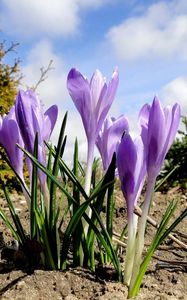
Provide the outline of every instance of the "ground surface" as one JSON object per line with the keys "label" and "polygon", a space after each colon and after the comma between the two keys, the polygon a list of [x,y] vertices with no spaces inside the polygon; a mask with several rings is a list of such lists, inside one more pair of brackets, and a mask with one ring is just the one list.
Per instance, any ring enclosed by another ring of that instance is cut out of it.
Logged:
{"label": "ground surface", "polygon": [[[89,271],[79,268],[70,270],[64,273],[56,271],[50,271],[36,270],[33,274],[29,275],[22,271],[17,269],[13,269],[5,264],[3,260],[0,260],[0,299],[38,300],[48,299],[83,300],[119,300],[126,299],[127,295],[127,289],[123,284],[107,280],[95,275]],[[144,278],[140,294],[136,299],[172,300],[183,299],[187,299],[187,252],[171,240],[167,240],[157,252]],[[171,199],[175,197],[179,199],[178,207],[175,216],[179,215],[187,206],[187,193],[179,191],[178,189],[172,189],[166,194],[156,193],[151,211],[151,215],[155,220],[159,221],[164,210]],[[119,192],[116,198],[115,221],[114,222],[115,232],[120,232],[124,226],[126,218],[126,212],[123,198]],[[22,197],[15,194],[12,196],[21,217],[27,225],[27,216],[26,203]],[[187,217],[178,227],[174,235],[182,241],[187,244]],[[0,232],[3,232],[5,239],[9,240],[10,236],[9,232],[0,220]],[[150,242],[150,237],[155,232],[153,228],[150,224],[147,229],[147,235],[149,236],[146,240],[147,246]],[[0,198],[0,205],[3,209],[7,209],[6,203],[2,195]]]}

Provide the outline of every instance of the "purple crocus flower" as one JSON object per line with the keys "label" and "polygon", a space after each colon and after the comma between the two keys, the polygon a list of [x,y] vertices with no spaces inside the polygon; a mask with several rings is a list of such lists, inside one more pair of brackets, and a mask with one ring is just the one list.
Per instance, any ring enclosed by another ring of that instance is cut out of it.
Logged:
{"label": "purple crocus flower", "polygon": [[147,159],[146,157],[148,176],[155,179],[159,172],[164,161],[166,155],[168,151],[172,144],[178,129],[180,118],[180,107],[177,103],[173,107],[167,106],[163,109],[159,100],[157,97],[155,97],[151,106],[147,104],[143,106],[140,112],[139,117],[139,122],[142,129],[142,138],[145,146]]}
{"label": "purple crocus flower", "polygon": [[113,118],[115,117],[105,119],[105,120],[97,138],[96,143],[97,147],[99,150],[102,159],[104,170],[106,171],[110,164],[112,159],[113,153],[116,152],[116,147],[117,143],[121,140],[121,137],[124,132],[128,133],[129,132],[129,128],[128,119],[123,116],[118,117],[120,118]]}
{"label": "purple crocus flower", "polygon": [[143,106],[140,112],[139,117],[139,122],[142,129],[141,134],[145,148],[147,175],[147,184],[145,197],[144,202],[142,208],[142,214],[139,222],[134,263],[131,281],[130,288],[132,288],[138,275],[142,259],[142,255],[144,244],[144,239],[146,224],[147,217],[149,210],[151,198],[154,190],[155,181],[164,161],[164,159],[173,141],[177,131],[179,125],[180,117],[180,107],[177,103],[172,107],[168,106],[163,109],[159,100],[157,97],[155,97],[151,106],[147,104]]}
{"label": "purple crocus flower", "polygon": [[86,180],[85,185],[85,190],[88,194],[90,189],[92,167],[94,151],[95,142],[104,121],[111,106],[115,96],[118,84],[118,72],[115,70],[112,76],[112,80],[107,85],[105,79],[99,70],[96,70],[89,82],[79,71],[73,68],[69,72],[67,80],[67,87],[69,91],[71,97],[75,105],[81,116],[86,134],[88,143],[87,160]]}
{"label": "purple crocus flower", "polygon": [[92,139],[96,139],[104,121],[109,110],[111,106],[115,96],[118,84],[118,72],[114,71],[111,82],[110,81],[107,87],[105,76],[104,78],[99,70],[96,70],[91,79],[90,82],[77,70],[73,68],[70,71],[68,75],[67,84],[68,89],[74,103],[81,116],[85,130],[86,134],[88,140]]}
{"label": "purple crocus flower", "polygon": [[23,181],[23,152],[18,148],[16,144],[19,144],[22,148],[23,146],[23,142],[18,125],[16,120],[15,111],[15,105],[14,107],[13,105],[8,114],[3,116],[2,118],[0,115],[0,144],[2,145],[6,152],[9,160],[12,166],[17,173]]}
{"label": "purple crocus flower", "polygon": [[118,173],[120,178],[122,191],[126,200],[127,207],[128,227],[128,239],[126,256],[125,273],[124,275],[126,284],[129,285],[132,273],[133,264],[135,251],[135,242],[137,227],[137,217],[134,213],[134,209],[143,187],[144,182],[146,173],[145,160],[145,155],[143,142],[140,136],[133,141],[130,135],[128,134],[124,134],[117,148],[117,153],[116,153]]}
{"label": "purple crocus flower", "polygon": [[[45,165],[46,162],[45,157],[45,150],[44,141],[49,139],[56,122],[57,118],[58,110],[56,105],[51,106],[44,114],[43,109],[39,100],[36,95],[32,90],[28,90],[25,92],[21,90],[18,94],[16,99],[15,108],[16,116],[17,120],[26,149],[31,153],[33,153],[34,144],[35,138],[36,133],[38,133],[38,158],[41,163]],[[45,175],[40,171],[39,175],[41,183],[41,187],[45,182]],[[27,160],[29,171],[31,175],[32,163],[28,160]]]}

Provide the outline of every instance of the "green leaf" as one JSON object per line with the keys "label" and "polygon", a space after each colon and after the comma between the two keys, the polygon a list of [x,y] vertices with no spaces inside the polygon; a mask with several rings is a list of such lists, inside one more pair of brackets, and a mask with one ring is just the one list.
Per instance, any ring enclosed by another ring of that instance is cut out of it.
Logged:
{"label": "green leaf", "polygon": [[[25,191],[29,198],[30,198],[30,193],[27,187],[20,176],[19,175],[12,166],[9,160],[4,153],[0,150],[0,155],[3,160],[5,160],[8,165],[14,173],[19,181],[20,181],[22,187]],[[16,144],[18,148],[23,149],[17,144]]]}
{"label": "green leaf", "polygon": [[20,236],[19,235],[16,231],[12,225],[10,221],[1,208],[0,209],[0,216],[4,222],[7,227],[8,228],[9,228],[14,238],[19,242],[21,242]]}
{"label": "green leaf", "polygon": [[179,166],[180,165],[177,165],[172,168],[172,169],[163,179],[159,180],[159,181],[156,185],[154,191],[155,193],[158,189],[159,191],[159,189],[163,184],[163,183],[167,181],[167,180],[174,172]]}
{"label": "green leaf", "polygon": [[[82,262],[82,257],[81,242],[83,234],[83,228],[81,220],[80,220],[77,225],[75,230],[74,230],[72,238],[73,238],[73,262],[74,266],[80,266]],[[78,142],[76,138],[74,147],[73,172],[76,178],[78,177],[79,168],[78,157]],[[73,215],[75,214],[80,204],[80,194],[76,184],[73,184],[73,198],[76,199],[77,203],[73,203],[71,208],[70,209],[70,213],[72,207],[73,209],[72,211]]]}
{"label": "green leaf", "polygon": [[[114,205],[114,195],[113,197],[114,191],[114,184],[108,188],[107,198],[107,202],[106,219],[106,228],[108,232],[111,239],[112,239],[113,231],[113,223]],[[113,168],[111,168],[111,180],[113,177],[113,181],[115,178],[115,174],[116,156],[114,152],[113,158],[111,164],[113,164]]]}
{"label": "green leaf", "polygon": [[12,218],[16,228],[18,236],[19,236],[20,243],[24,244],[26,240],[26,236],[20,220],[19,217],[16,212],[13,204],[9,196],[8,190],[6,186],[3,186],[3,188],[6,200],[7,200],[8,207],[10,211]]}
{"label": "green leaf", "polygon": [[[66,113],[63,120],[60,132],[57,146],[54,157],[54,161],[52,170],[52,174],[56,177],[58,175],[59,169],[59,159],[61,155],[62,155],[64,150],[65,144],[63,144],[64,135],[67,119],[67,111]],[[54,215],[56,211],[56,186],[53,180],[51,181],[50,190],[50,198],[49,217],[49,222],[51,229],[54,223]],[[52,153],[54,153],[53,151]]]}
{"label": "green leaf", "polygon": [[133,286],[130,289],[128,295],[129,298],[136,296],[138,294],[143,278],[144,275],[151,260],[152,256],[161,243],[166,237],[170,232],[171,231],[166,230],[166,227],[174,212],[176,208],[177,202],[178,201],[172,201],[167,208],[166,211],[158,228],[155,236],[152,242],[144,259],[140,267],[140,270],[138,275]]}
{"label": "green leaf", "polygon": [[[30,214],[30,233],[31,239],[34,239],[36,234],[36,225],[35,212],[37,205],[37,187],[38,177],[37,166],[33,161],[32,166],[32,175],[31,192],[31,197]],[[38,156],[38,134],[36,133],[35,141],[34,146],[34,156],[37,160]]]}
{"label": "green leaf", "polygon": [[[97,212],[97,216],[94,214],[92,214],[92,218],[91,219],[94,224],[97,225],[98,221],[97,219],[101,212],[103,207],[103,204],[107,190],[112,192],[113,189],[115,176],[115,155],[114,155],[110,165],[105,175],[98,185],[97,184],[94,190],[93,190],[91,196],[90,194],[90,199],[92,199],[96,198],[93,204],[92,205],[96,211]],[[87,240],[89,252],[90,252],[90,256],[94,255],[94,252],[92,248],[94,247],[95,234],[91,226],[88,231],[88,235]],[[92,268],[93,268],[94,260],[92,256],[91,259]],[[106,216],[107,221],[109,221],[109,218],[113,216]],[[112,236],[109,233],[110,237]]]}
{"label": "green leaf", "polygon": [[46,228],[46,224],[44,219],[43,214],[37,211],[36,212],[36,220],[38,228],[39,229],[41,242],[43,246],[44,250],[43,250],[45,254],[46,266],[47,267],[53,270],[57,269],[56,268],[53,258],[51,249],[47,233]]}
{"label": "green leaf", "polygon": [[62,251],[62,255],[61,259],[62,263],[62,270],[65,270],[66,268],[66,264],[67,256],[71,240],[72,235],[76,228],[78,223],[80,222],[81,218],[85,212],[85,211],[88,206],[90,202],[90,200],[86,200],[82,205],[81,204],[73,216],[68,224],[67,228],[64,234],[63,240]]}
{"label": "green leaf", "polygon": [[[86,221],[87,222],[92,226],[97,235],[98,240],[102,243],[104,247],[112,261],[116,270],[118,272],[119,278],[121,275],[119,262],[115,253],[109,237],[108,236],[108,235],[103,236],[101,233],[99,233],[97,228],[91,221],[84,211],[89,203],[86,202],[90,202],[95,195],[99,195],[102,191],[101,192],[97,191],[97,193],[93,192],[91,200],[90,198],[89,198],[80,184],[71,171],[69,173],[69,171],[65,164],[61,159],[60,161],[64,168],[70,175],[79,188],[81,189],[81,193],[84,195],[85,199],[89,199],[82,204],[86,206],[84,207],[81,206],[78,208],[84,210],[81,212]],[[51,174],[46,168],[33,157],[29,152],[22,148],[22,150],[33,162],[37,164],[37,165],[45,174],[51,178],[54,182],[63,192],[71,201],[77,203],[76,201],[61,184],[56,178],[56,177]],[[107,184],[103,188],[103,189],[109,186],[110,186],[111,183]],[[75,220],[75,223],[79,221],[81,216]],[[103,232],[107,232],[106,231],[103,225]],[[74,224],[70,225],[73,226],[73,230],[75,229]],[[64,269],[64,265],[65,261],[63,261],[63,267]],[[107,242],[104,240],[107,239]],[[73,232],[71,229],[71,233]]]}

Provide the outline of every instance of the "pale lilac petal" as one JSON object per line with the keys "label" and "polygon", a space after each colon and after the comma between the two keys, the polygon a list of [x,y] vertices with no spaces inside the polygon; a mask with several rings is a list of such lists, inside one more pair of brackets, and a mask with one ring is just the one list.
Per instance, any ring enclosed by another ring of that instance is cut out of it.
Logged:
{"label": "pale lilac petal", "polygon": [[138,124],[141,130],[141,136],[144,143],[145,144],[147,143],[148,127],[148,123],[150,111],[150,105],[146,104],[142,107],[142,108],[139,113],[138,122]]}
{"label": "pale lilac petal", "polygon": [[107,89],[105,88],[102,93],[99,99],[97,106],[97,125],[96,138],[98,134],[106,117],[111,106],[114,100],[116,93],[119,81],[119,78],[118,73],[116,70],[113,74],[112,79],[109,83]]}
{"label": "pale lilac petal", "polygon": [[21,133],[26,149],[32,153],[34,145],[35,131],[34,133],[33,122],[32,107],[31,102],[34,98],[30,97],[30,93],[27,93],[23,91],[19,91],[16,100],[15,105],[15,109],[16,117]]}
{"label": "pale lilac petal", "polygon": [[22,148],[23,146],[23,142],[20,135],[19,131],[18,126],[15,120],[10,120],[9,123],[8,127],[7,142],[9,146],[7,149],[7,153],[10,161],[13,167],[14,168],[21,178],[23,178],[23,152],[18,148],[16,144],[19,144]]}
{"label": "pale lilac petal", "polygon": [[97,146],[101,155],[102,160],[103,164],[104,170],[107,170],[109,166],[112,159],[113,153],[116,152],[116,147],[117,143],[121,140],[122,134],[129,131],[129,127],[127,119],[123,116],[118,117],[117,119],[113,118],[107,118],[104,122],[103,126],[97,138],[96,143]]}
{"label": "pale lilac petal", "polygon": [[89,107],[88,104],[90,104],[91,100],[90,89],[88,80],[83,77],[81,73],[77,70],[75,69],[71,69],[68,75],[67,82],[67,87],[74,103],[80,114],[84,113],[83,112],[83,108],[85,107],[87,108]]}
{"label": "pale lilac petal", "polygon": [[165,121],[164,112],[162,108],[159,100],[155,97],[153,101],[153,103],[150,110],[148,126],[148,143],[149,147],[148,156],[148,172],[150,172],[152,167],[157,161],[159,155],[160,149],[161,148],[163,147],[165,138],[165,133],[164,129],[165,125]]}
{"label": "pale lilac petal", "polygon": [[114,152],[116,152],[116,147],[117,143],[121,140],[122,135],[129,132],[129,127],[128,120],[123,116],[121,116],[113,122],[113,123],[108,130],[108,134],[107,147],[108,151],[109,163],[110,163]]}
{"label": "pale lilac petal", "polygon": [[2,127],[3,119],[1,115],[0,114],[0,131]]}
{"label": "pale lilac petal", "polygon": [[139,113],[138,120],[138,124],[139,122],[140,127],[143,126],[147,126],[148,124],[149,117],[150,111],[150,106],[149,104],[145,104],[141,109]]}
{"label": "pale lilac petal", "polygon": [[144,143],[145,148],[147,169],[149,178],[155,179],[159,172],[164,161],[164,159],[173,141],[177,131],[179,125],[180,117],[180,108],[178,104],[176,104],[172,107],[168,106],[163,109],[160,102],[158,98],[155,97],[151,106],[145,105],[141,110],[139,116],[139,123],[142,129],[141,133],[142,139]]}
{"label": "pale lilac petal", "polygon": [[96,70],[93,75],[90,82],[90,86],[91,98],[92,99],[90,104],[92,107],[91,111],[92,109],[93,113],[97,106],[97,104],[99,100],[101,92],[102,91],[104,86],[106,87],[106,81],[102,74],[99,70]]}
{"label": "pale lilac petal", "polygon": [[136,149],[132,139],[129,134],[125,134],[122,139],[117,149],[117,164],[118,172],[121,183],[121,187],[127,204],[128,214],[131,214],[133,210],[135,198],[134,192],[135,190],[135,185],[134,174],[136,165],[137,157]]}
{"label": "pale lilac petal", "polygon": [[12,166],[22,179],[23,179],[23,152],[18,148],[16,144],[19,144],[22,148],[23,146],[23,142],[21,136],[15,116],[15,110],[14,105],[10,110],[9,114],[4,116],[2,119],[2,123],[0,131],[0,143],[4,148],[7,154],[9,160]]}
{"label": "pale lilac petal", "polygon": [[43,134],[43,140],[49,140],[51,134],[53,130],[57,120],[58,112],[58,107],[56,105],[52,105],[44,114],[44,120],[43,131],[42,136]]}
{"label": "pale lilac petal", "polygon": [[180,106],[177,104],[175,104],[172,109],[171,118],[171,123],[170,128],[168,132],[168,137],[166,142],[167,146],[166,149],[164,149],[167,153],[172,144],[177,132],[179,125],[180,121],[181,111]]}
{"label": "pale lilac petal", "polygon": [[137,160],[134,175],[136,184],[136,188],[135,195],[136,193],[135,206],[142,190],[144,184],[146,172],[146,154],[144,146],[144,144],[141,137],[139,135],[134,141],[134,142],[136,149],[138,159]]}
{"label": "pale lilac petal", "polygon": [[68,75],[67,82],[67,87],[69,91],[71,97],[75,105],[81,116],[85,130],[87,137],[88,138],[89,138],[92,125],[93,122],[91,122],[92,118],[95,118],[90,109],[91,107],[91,101],[90,88],[88,80],[84,78],[80,72],[75,69],[71,69]]}
{"label": "pale lilac petal", "polygon": [[109,82],[108,86],[107,95],[104,97],[107,98],[108,103],[110,103],[110,105],[111,105],[113,101],[116,94],[117,88],[118,88],[119,80],[119,75],[117,70],[115,70],[112,76],[112,80]]}

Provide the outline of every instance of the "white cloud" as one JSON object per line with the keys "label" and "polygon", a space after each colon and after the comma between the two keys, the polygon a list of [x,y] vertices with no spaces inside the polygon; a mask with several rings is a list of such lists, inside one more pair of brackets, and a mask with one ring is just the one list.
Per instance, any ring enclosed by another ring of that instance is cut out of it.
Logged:
{"label": "white cloud", "polygon": [[111,2],[111,3],[114,1],[110,0],[88,0],[90,1],[86,0],[76,0],[77,4],[78,5],[82,7],[83,8],[93,7],[94,8],[98,8],[102,6]]}
{"label": "white cloud", "polygon": [[165,104],[170,105],[176,103],[176,102],[180,104],[181,108],[181,111],[182,115],[187,116],[187,77],[179,77],[170,82],[162,88],[161,92],[161,96],[163,99]]}
{"label": "white cloud", "polygon": [[177,55],[183,58],[187,59],[187,2],[183,0],[172,0],[174,1],[163,2],[159,2],[150,6],[139,16],[129,18],[119,25],[111,28],[107,34],[107,38],[115,50],[118,57],[125,60],[133,60],[141,58],[167,57],[170,56]]}
{"label": "white cloud", "polygon": [[48,36],[61,35],[66,35],[70,33],[74,32],[79,24],[79,18],[77,12],[78,8],[75,1],[69,0],[39,0],[35,1],[31,0],[3,0],[4,9],[2,11],[0,16],[1,22],[1,27],[6,31],[7,29],[10,33],[10,27],[12,32],[13,33],[17,33],[22,36],[29,37],[44,34]]}
{"label": "white cloud", "polygon": [[36,84],[40,77],[41,73],[40,71],[41,67],[46,68],[51,60],[53,60],[52,69],[48,72],[45,80],[38,86],[37,91],[39,95],[41,95],[43,102],[47,105],[52,103],[58,103],[63,105],[63,101],[67,99],[68,95],[66,87],[66,78],[67,74],[65,69],[65,65],[62,58],[62,54],[59,55],[55,53],[51,44],[48,40],[42,40],[34,46],[30,51],[24,61],[27,62],[22,67],[22,72],[24,76],[22,82],[23,80],[23,86],[27,86],[31,87]]}
{"label": "white cloud", "polygon": [[85,8],[97,8],[111,1],[109,0],[88,0],[90,1],[82,0],[31,0],[2,0],[1,6],[0,17],[0,26],[6,33],[6,31],[12,34],[18,34],[22,37],[27,37],[29,38],[37,36],[41,36],[43,34],[48,37],[61,36],[68,36],[73,33],[77,32],[80,22],[80,10]]}

